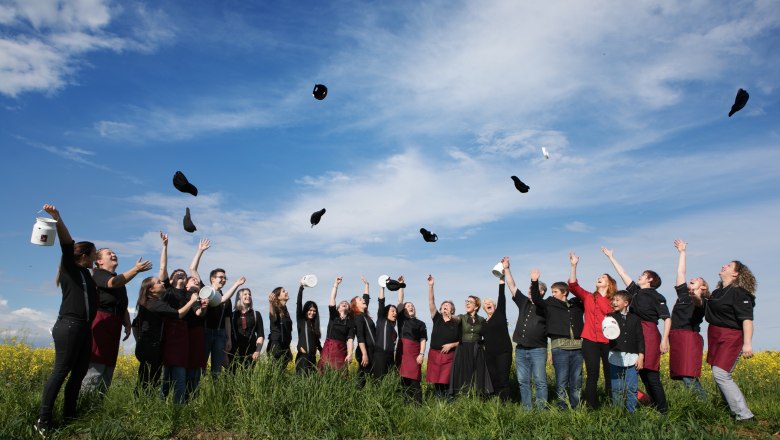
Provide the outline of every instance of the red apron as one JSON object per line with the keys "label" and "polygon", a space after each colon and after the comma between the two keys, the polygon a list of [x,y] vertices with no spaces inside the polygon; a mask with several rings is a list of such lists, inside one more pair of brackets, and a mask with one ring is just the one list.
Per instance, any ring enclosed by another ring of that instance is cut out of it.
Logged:
{"label": "red apron", "polygon": [[428,354],[428,359],[426,375],[426,380],[428,383],[439,384],[449,384],[452,365],[455,355],[455,350],[451,350],[447,353],[443,353],[439,350],[431,349]]}
{"label": "red apron", "polygon": [[336,369],[340,369],[344,367],[347,354],[347,344],[343,341],[327,338],[321,351],[321,355],[317,366],[320,371],[323,371],[326,367]]}
{"label": "red apron", "polygon": [[420,381],[421,379],[421,366],[416,360],[420,352],[421,342],[405,338],[400,339],[402,350],[402,358],[399,369],[400,376],[409,379]]}
{"label": "red apron", "polygon": [[716,366],[726,371],[731,371],[735,365],[741,352],[743,344],[743,334],[742,330],[732,329],[713,325],[709,325],[708,330],[708,345],[707,362],[712,366]]}
{"label": "red apron", "polygon": [[660,369],[660,348],[661,336],[656,323],[648,321],[641,321],[645,346],[644,361],[644,369],[658,372]]}
{"label": "red apron", "polygon": [[92,325],[92,336],[93,334],[90,362],[115,367],[117,360],[122,327],[124,317],[102,310],[98,310]]}
{"label": "red apron", "polygon": [[188,364],[189,343],[188,338],[188,326],[186,321],[179,319],[165,319],[163,330],[162,357],[163,366],[172,367],[180,367],[185,368]]}
{"label": "red apron", "polygon": [[188,331],[189,341],[187,368],[192,369],[200,368],[201,369],[205,369],[207,365],[207,361],[205,353],[205,337],[204,328],[201,324],[193,327],[189,327]]}
{"label": "red apron", "polygon": [[701,377],[703,347],[703,338],[697,331],[681,329],[675,329],[670,331],[669,373],[671,378],[690,377]]}

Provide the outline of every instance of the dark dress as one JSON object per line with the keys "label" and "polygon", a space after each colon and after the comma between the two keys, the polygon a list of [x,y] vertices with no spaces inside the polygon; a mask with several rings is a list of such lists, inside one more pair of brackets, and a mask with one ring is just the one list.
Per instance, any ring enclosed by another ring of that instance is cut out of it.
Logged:
{"label": "dark dress", "polygon": [[505,284],[499,284],[499,290],[496,308],[492,316],[481,326],[480,333],[483,338],[485,350],[485,360],[487,368],[495,394],[505,401],[510,398],[509,378],[512,359],[512,343],[508,331],[508,326],[506,314],[506,307]]}
{"label": "dark dress", "polygon": [[375,343],[372,373],[374,377],[380,378],[386,374],[392,369],[394,362],[395,343],[397,338],[397,333],[395,327],[395,323],[387,320],[387,311],[385,307],[385,299],[381,297],[378,301],[378,315],[376,323],[376,330],[374,336]]}
{"label": "dark dress", "polygon": [[[366,376],[372,373],[373,368],[375,340],[376,325],[371,317],[364,313],[359,313],[354,316],[353,321],[355,335],[357,339],[358,344],[356,348],[355,356],[358,364],[358,386],[362,387],[365,383]],[[362,366],[362,350],[359,348],[361,343],[365,344],[368,361],[366,366]],[[370,300],[370,296],[364,293],[363,298],[367,307]]]}
{"label": "dark dress", "polygon": [[257,344],[257,339],[265,334],[264,324],[260,312],[250,309],[245,312],[238,310],[234,310],[232,314],[231,327],[233,357],[230,365],[231,370],[235,370],[238,366],[249,367],[252,363],[252,355],[258,349]]}
{"label": "dark dress", "polygon": [[456,352],[451,373],[449,394],[453,396],[457,394],[469,392],[472,388],[482,395],[493,393],[493,388],[486,364],[483,344],[480,332],[481,328],[486,322],[484,318],[478,315],[471,316],[467,314],[458,315],[461,325],[461,336],[460,343]]}
{"label": "dark dress", "polygon": [[270,330],[268,338],[269,342],[267,350],[268,354],[278,361],[282,369],[286,368],[287,364],[292,360],[292,353],[290,349],[290,345],[292,340],[292,328],[293,324],[286,306],[273,309],[274,313],[269,312]]}
{"label": "dark dress", "polygon": [[138,305],[138,313],[133,327],[137,328],[135,355],[139,362],[137,391],[151,391],[160,385],[162,365],[162,343],[164,320],[169,319],[179,319],[178,310],[173,308],[164,301],[157,299],[148,299],[145,305]]}
{"label": "dark dress", "polygon": [[300,285],[297,297],[296,306],[296,322],[298,333],[298,340],[295,365],[298,374],[314,371],[316,366],[316,358],[317,352],[321,350],[319,330],[319,316],[316,317],[313,322],[307,319],[306,313],[303,309],[302,298],[304,287]]}

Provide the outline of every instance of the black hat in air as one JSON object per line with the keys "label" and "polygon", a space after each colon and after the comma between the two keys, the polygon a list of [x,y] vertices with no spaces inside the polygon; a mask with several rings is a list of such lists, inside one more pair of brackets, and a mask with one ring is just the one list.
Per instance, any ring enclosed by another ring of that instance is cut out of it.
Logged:
{"label": "black hat in air", "polygon": [[326,98],[328,91],[326,86],[321,84],[316,84],[314,87],[312,94],[313,94],[314,98],[318,100],[322,100]]}
{"label": "black hat in air", "polygon": [[423,238],[426,242],[435,242],[439,239],[438,238],[436,234],[431,232],[424,228],[420,228],[420,233],[422,234]]}
{"label": "black hat in air", "polygon": [[392,279],[388,279],[386,282],[386,288],[391,291],[397,291],[402,288],[406,288],[406,284]]}
{"label": "black hat in air", "polygon": [[323,215],[325,214],[326,210],[325,208],[322,209],[313,213],[310,218],[311,227],[313,228],[313,226],[317,225],[320,221]]}
{"label": "black hat in air", "polygon": [[192,233],[196,231],[196,227],[192,221],[190,215],[190,210],[187,206],[185,215],[183,219],[183,226],[186,232]]}
{"label": "black hat in air", "polygon": [[522,193],[527,193],[530,188],[529,186],[524,183],[516,176],[511,176],[511,180],[512,179],[517,190],[521,192]]}
{"label": "black hat in air", "polygon": [[197,188],[188,181],[186,177],[181,171],[177,171],[173,178],[173,184],[179,191],[192,194],[193,196],[197,196],[198,192]]}
{"label": "black hat in air", "polygon": [[744,108],[749,98],[748,92],[740,88],[737,93],[734,104],[732,106],[731,110],[728,115],[730,117],[735,113]]}

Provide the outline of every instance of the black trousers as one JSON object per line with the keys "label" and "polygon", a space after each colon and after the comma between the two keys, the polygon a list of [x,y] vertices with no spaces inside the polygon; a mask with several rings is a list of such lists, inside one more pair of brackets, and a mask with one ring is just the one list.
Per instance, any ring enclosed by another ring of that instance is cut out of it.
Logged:
{"label": "black trousers", "polygon": [[402,377],[401,380],[403,388],[407,397],[417,403],[422,403],[422,395],[421,382],[416,380]]}
{"label": "black trousers", "polygon": [[357,388],[362,389],[365,385],[367,377],[372,374],[373,368],[373,358],[372,354],[374,350],[374,346],[367,346],[366,349],[368,356],[368,362],[366,366],[362,366],[362,351],[358,348],[355,352],[355,358],[357,362],[358,366],[358,379]]}
{"label": "black trousers", "polygon": [[68,378],[64,393],[63,412],[63,417],[66,421],[76,417],[76,411],[77,401],[82,382],[88,370],[92,344],[92,334],[90,324],[84,320],[74,320],[67,318],[58,318],[52,330],[55,348],[55,355],[54,368],[44,387],[39,414],[40,420],[44,423],[51,423],[54,404],[57,396],[66,378]]}
{"label": "black trousers", "polygon": [[296,355],[296,359],[295,364],[296,374],[307,374],[316,370],[316,351],[313,353],[305,353],[298,352]]}
{"label": "black trousers", "polygon": [[607,396],[611,396],[611,388],[610,369],[608,361],[609,345],[605,343],[598,343],[586,339],[582,339],[582,354],[586,369],[586,383],[583,395],[583,401],[593,409],[598,408],[599,404],[597,394],[597,385],[599,374],[599,363],[603,369],[605,385],[605,389]]}
{"label": "black trousers", "polygon": [[485,355],[486,364],[494,390],[494,395],[496,395],[503,401],[508,401],[511,395],[511,391],[509,379],[513,354],[512,352],[500,353],[491,353],[486,350]]}
{"label": "black trousers", "polygon": [[665,393],[661,381],[659,372],[645,369],[639,370],[639,375],[646,388],[646,390],[652,401],[653,406],[661,413],[666,413],[668,409]]}
{"label": "black trousers", "polygon": [[143,392],[149,392],[159,388],[161,384],[162,361],[161,358],[161,347],[159,341],[154,341],[150,342],[141,340],[137,343],[135,351],[136,357],[139,361],[138,378],[135,394],[138,395]]}
{"label": "black trousers", "polygon": [[268,346],[267,353],[275,359],[278,363],[279,367],[283,370],[285,370],[288,364],[292,359],[292,353],[289,347],[284,347],[272,341]]}

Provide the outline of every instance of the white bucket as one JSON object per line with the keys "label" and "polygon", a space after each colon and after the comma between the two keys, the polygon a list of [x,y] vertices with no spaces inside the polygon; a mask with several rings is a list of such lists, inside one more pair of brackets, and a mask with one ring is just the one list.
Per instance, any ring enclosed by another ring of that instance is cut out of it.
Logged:
{"label": "white bucket", "polygon": [[497,263],[492,270],[492,274],[498,278],[502,278],[503,276],[503,266],[502,262]]}
{"label": "white bucket", "polygon": [[308,288],[312,288],[316,286],[318,282],[316,275],[312,274],[308,274],[310,275],[305,275],[302,279],[302,283],[304,287]]}
{"label": "white bucket", "polygon": [[31,243],[34,244],[44,246],[53,246],[56,239],[56,227],[57,221],[51,218],[41,217],[36,217],[36,222],[32,228]]}
{"label": "white bucket", "polygon": [[613,340],[619,337],[620,333],[620,329],[618,323],[614,318],[610,316],[606,316],[602,322],[602,331],[604,336],[609,340]]}
{"label": "white bucket", "polygon": [[206,286],[201,288],[199,292],[199,297],[202,301],[202,299],[209,299],[209,307],[215,307],[220,305],[222,298],[221,294],[210,286]]}
{"label": "white bucket", "polygon": [[378,279],[378,283],[380,287],[385,288],[386,288],[386,283],[387,281],[390,277],[387,275],[381,275]]}

